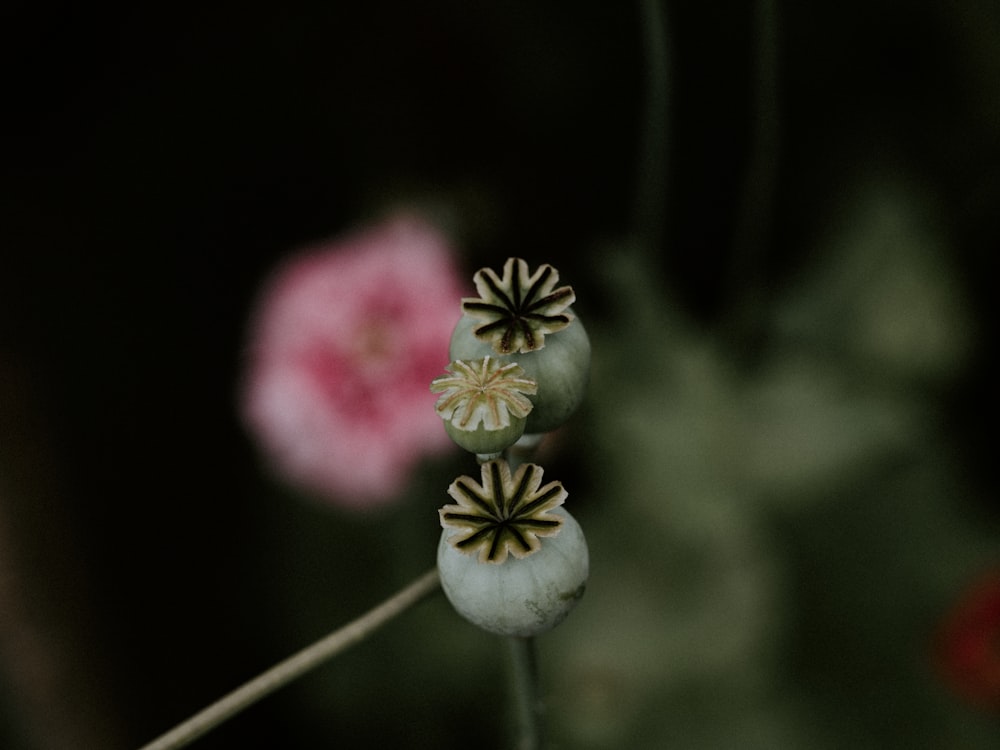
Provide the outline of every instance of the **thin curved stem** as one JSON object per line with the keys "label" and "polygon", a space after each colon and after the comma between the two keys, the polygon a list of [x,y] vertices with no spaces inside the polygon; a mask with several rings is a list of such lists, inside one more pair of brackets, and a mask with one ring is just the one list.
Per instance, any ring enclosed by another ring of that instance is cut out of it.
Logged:
{"label": "thin curved stem", "polygon": [[184,747],[256,702],[317,667],[329,659],[368,637],[375,631],[435,591],[440,585],[438,571],[434,567],[400,591],[363,615],[295,654],[246,683],[146,745],[139,750],[173,750]]}

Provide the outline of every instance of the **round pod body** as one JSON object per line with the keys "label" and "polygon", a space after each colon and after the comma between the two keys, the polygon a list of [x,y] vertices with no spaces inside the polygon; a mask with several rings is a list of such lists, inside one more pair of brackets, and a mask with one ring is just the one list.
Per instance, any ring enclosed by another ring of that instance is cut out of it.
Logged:
{"label": "round pod body", "polygon": [[525,426],[525,433],[532,434],[548,432],[562,425],[578,407],[584,398],[589,380],[591,353],[589,338],[579,318],[575,318],[565,329],[546,335],[543,348],[525,353],[498,354],[490,343],[476,338],[474,331],[484,321],[464,312],[452,334],[449,351],[451,359],[474,359],[490,356],[506,361],[515,362],[522,367],[526,375],[537,382],[537,393],[529,397],[533,405]]}
{"label": "round pod body", "polygon": [[464,430],[456,426],[449,420],[444,420],[444,426],[447,433],[456,444],[466,450],[477,454],[486,455],[498,454],[515,443],[524,434],[526,423],[526,418],[509,415],[510,424],[505,427],[494,429],[487,429],[482,422],[474,430]]}
{"label": "round pod body", "polygon": [[550,511],[565,518],[557,535],[545,538],[539,550],[524,558],[509,557],[501,564],[480,562],[475,555],[466,554],[454,548],[447,540],[454,530],[444,529],[438,548],[438,566],[443,590],[456,611],[467,620],[489,632],[500,635],[530,637],[547,631],[562,622],[583,595],[589,572],[589,553],[582,530],[574,518],[560,506]]}

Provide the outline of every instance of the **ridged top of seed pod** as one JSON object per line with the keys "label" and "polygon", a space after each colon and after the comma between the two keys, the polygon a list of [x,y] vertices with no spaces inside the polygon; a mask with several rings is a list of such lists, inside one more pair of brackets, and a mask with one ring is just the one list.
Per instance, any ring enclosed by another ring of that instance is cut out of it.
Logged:
{"label": "ridged top of seed pod", "polygon": [[512,555],[516,558],[527,557],[541,548],[541,537],[553,536],[559,532],[564,518],[549,511],[563,504],[568,494],[559,481],[540,486],[544,470],[536,464],[522,464],[513,475],[506,460],[494,460],[481,465],[481,484],[467,476],[458,477],[447,490],[457,504],[443,506],[439,511],[442,528],[456,530],[447,540],[456,549],[467,554],[477,554],[479,562],[502,564]]}
{"label": "ridged top of seed pod", "polygon": [[559,279],[558,271],[552,265],[544,264],[531,274],[527,262],[519,258],[507,258],[500,277],[490,268],[479,269],[473,279],[480,297],[476,298],[463,298],[462,305],[465,312],[486,322],[476,328],[474,332],[477,338],[490,343],[498,354],[527,353],[544,347],[546,334],[556,333],[570,324],[574,317],[565,311],[575,300],[575,294],[570,286],[555,287]]}
{"label": "ridged top of seed pod", "polygon": [[481,423],[486,430],[496,430],[509,426],[512,416],[521,419],[525,418],[532,409],[532,404],[525,394],[534,394],[538,391],[536,382],[525,375],[524,370],[515,363],[506,363],[489,356],[476,360],[456,360],[446,367],[448,374],[434,379],[429,387],[432,392],[441,394],[434,407],[439,415],[460,430],[475,430]]}

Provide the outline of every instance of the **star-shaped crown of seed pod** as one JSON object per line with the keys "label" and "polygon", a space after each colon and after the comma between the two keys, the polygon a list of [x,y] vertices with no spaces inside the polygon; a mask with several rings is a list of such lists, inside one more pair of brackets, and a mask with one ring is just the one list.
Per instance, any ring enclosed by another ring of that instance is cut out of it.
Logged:
{"label": "star-shaped crown of seed pod", "polygon": [[506,461],[494,460],[481,465],[481,485],[468,476],[459,477],[449,486],[448,493],[458,504],[443,506],[439,511],[442,528],[457,530],[447,540],[453,547],[466,554],[477,554],[479,562],[502,564],[512,555],[516,558],[527,557],[541,548],[541,537],[553,536],[559,532],[563,518],[548,512],[563,504],[568,494],[559,482],[551,482],[541,487],[543,469],[536,464],[522,464],[513,475]]}
{"label": "star-shaped crown of seed pod", "polygon": [[537,383],[525,374],[523,369],[515,363],[505,363],[488,356],[482,359],[465,361],[457,359],[445,368],[451,374],[434,378],[430,386],[431,392],[442,393],[435,405],[436,412],[455,427],[462,430],[475,430],[481,422],[486,430],[495,430],[510,426],[511,417],[524,419],[532,409],[532,402],[524,395],[537,393]]}
{"label": "star-shaped crown of seed pod", "polygon": [[525,353],[543,348],[545,335],[558,332],[570,324],[574,317],[564,311],[576,300],[571,286],[556,287],[559,277],[554,266],[543,264],[531,275],[527,262],[519,258],[507,258],[500,278],[492,269],[483,268],[473,276],[479,298],[462,298],[463,309],[469,314],[487,321],[475,329],[476,338],[490,343],[498,354]]}

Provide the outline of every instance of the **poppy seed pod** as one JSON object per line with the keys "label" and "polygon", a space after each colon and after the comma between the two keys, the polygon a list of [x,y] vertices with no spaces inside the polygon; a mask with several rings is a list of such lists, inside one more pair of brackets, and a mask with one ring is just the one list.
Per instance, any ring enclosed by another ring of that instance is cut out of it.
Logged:
{"label": "poppy seed pod", "polygon": [[589,555],[584,535],[577,521],[560,506],[567,494],[558,481],[541,486],[542,468],[533,464],[524,464],[512,475],[505,461],[490,461],[481,467],[482,485],[469,477],[459,477],[448,490],[457,503],[440,509],[443,530],[438,549],[438,565],[443,591],[458,613],[472,623],[494,634],[530,637],[552,629],[566,617],[583,594],[589,572]]}
{"label": "poppy seed pod", "polygon": [[527,637],[546,632],[563,621],[584,593],[589,571],[589,555],[582,529],[573,517],[562,508],[552,511],[563,518],[559,534],[546,540],[537,553],[523,559],[509,558],[500,566],[481,562],[475,557],[464,554],[448,543],[449,530],[443,531],[438,550],[438,564],[443,590],[456,611],[468,621],[494,634]]}
{"label": "poppy seed pod", "polygon": [[543,265],[531,275],[524,260],[512,258],[506,262],[501,277],[489,269],[482,269],[474,276],[479,298],[463,298],[463,314],[452,333],[449,355],[452,359],[474,359],[490,355],[520,365],[527,376],[537,382],[537,392],[529,396],[534,407],[528,416],[525,431],[530,434],[548,432],[562,425],[582,403],[589,379],[591,350],[587,332],[568,306],[576,299],[572,289],[566,286],[556,288],[558,273],[552,266]]}
{"label": "poppy seed pod", "polygon": [[441,394],[435,406],[437,413],[444,421],[445,430],[455,443],[469,451],[482,456],[495,457],[518,440],[525,430],[526,418],[533,407],[526,394],[533,394],[536,390],[535,381],[525,376],[522,368],[516,364],[504,362],[494,357],[487,356],[477,360],[455,360],[447,368],[447,374],[434,379],[430,386],[432,392]]}

